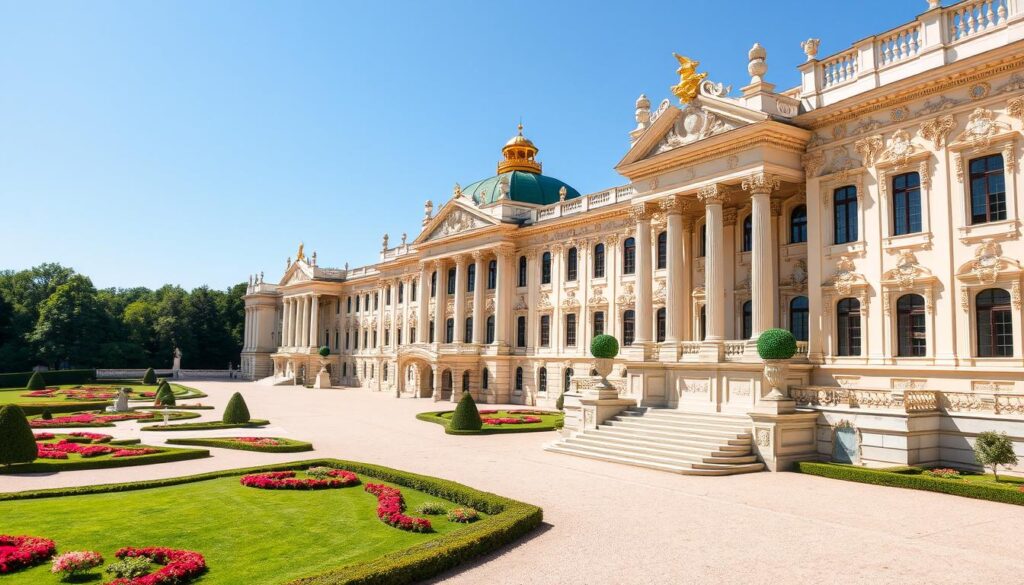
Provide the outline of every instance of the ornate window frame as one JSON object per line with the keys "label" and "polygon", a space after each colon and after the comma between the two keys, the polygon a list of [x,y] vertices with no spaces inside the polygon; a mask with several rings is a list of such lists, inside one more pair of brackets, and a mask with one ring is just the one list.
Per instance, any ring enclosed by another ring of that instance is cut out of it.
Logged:
{"label": "ornate window frame", "polygon": [[[935,163],[934,153],[914,143],[909,132],[905,129],[897,129],[888,143],[888,147],[880,153],[874,165],[879,193],[879,200],[883,249],[895,254],[904,249],[924,250],[930,248],[933,237],[931,221],[932,174]],[[911,172],[918,172],[920,181],[921,221],[921,231],[909,234],[895,235],[892,215],[893,207],[891,199],[892,192],[891,181],[894,176]]]}
{"label": "ornate window frame", "polygon": [[[886,345],[887,356],[897,363],[930,363],[935,359],[937,336],[935,301],[940,283],[938,278],[927,268],[919,263],[913,252],[905,248],[899,255],[895,267],[885,272],[881,281],[884,325],[890,336]],[[918,357],[898,357],[898,327],[895,308],[897,300],[907,294],[918,294],[924,299],[926,319],[926,355]]]}
{"label": "ornate window frame", "polygon": [[[989,238],[1010,239],[1020,236],[1021,221],[1017,201],[1017,145],[1020,138],[1019,132],[1010,130],[1008,125],[985,116],[992,111],[979,108],[972,113],[968,126],[957,138],[947,146],[952,156],[952,163],[955,170],[957,193],[960,198],[960,214],[955,223],[960,242],[967,244],[977,244]],[[974,225],[970,223],[970,205],[971,199],[969,175],[969,160],[996,154],[1002,155],[1004,166],[1006,193],[1007,219]]]}
{"label": "ornate window frame", "polygon": [[691,339],[698,341],[702,341],[701,333],[700,320],[701,309],[705,306],[705,290],[704,286],[697,286],[692,289],[691,296]]}
{"label": "ornate window frame", "polygon": [[[961,265],[956,274],[959,312],[963,317],[969,335],[963,336],[968,346],[959,348],[964,360],[974,365],[990,365],[997,364],[1024,367],[1024,336],[1020,332],[1024,331],[1024,304],[1022,300],[1024,285],[1024,268],[1020,261],[1003,256],[1000,244],[993,239],[987,239],[978,246],[973,259]],[[1002,288],[1010,292],[1014,333],[1014,356],[1009,358],[1003,357],[977,357],[975,296],[987,288]]]}
{"label": "ornate window frame", "polygon": [[[869,320],[871,288],[863,274],[857,272],[852,257],[842,256],[837,263],[836,270],[826,283],[821,287],[823,320],[822,335],[823,360],[830,364],[862,364],[867,363],[870,351]],[[841,356],[837,354],[836,328],[835,318],[837,305],[843,298],[857,298],[860,304],[861,330],[861,353],[857,356]]]}
{"label": "ornate window frame", "polygon": [[[867,174],[867,168],[862,166],[845,170],[841,170],[818,178],[819,198],[823,204],[820,211],[821,238],[825,242],[830,242],[824,246],[824,254],[826,258],[845,257],[863,257],[866,251],[865,226],[866,213],[865,208],[866,195],[864,178]],[[848,185],[853,185],[857,192],[858,240],[841,244],[834,244],[835,238],[833,199],[835,190]]]}

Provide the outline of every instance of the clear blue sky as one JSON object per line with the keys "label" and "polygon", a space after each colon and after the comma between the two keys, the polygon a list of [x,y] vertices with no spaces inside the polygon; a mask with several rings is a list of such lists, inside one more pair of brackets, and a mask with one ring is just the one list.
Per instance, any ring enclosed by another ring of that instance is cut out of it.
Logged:
{"label": "clear blue sky", "polygon": [[546,173],[565,180],[584,193],[624,183],[612,168],[626,151],[636,97],[643,91],[656,106],[674,82],[673,50],[698,60],[711,79],[739,87],[748,82],[746,50],[757,40],[768,49],[768,79],[782,89],[797,85],[802,39],[821,37],[821,57],[912,19],[927,7],[925,0],[864,0],[857,2],[754,1],[649,3],[576,1],[454,2],[235,2],[207,1],[161,2],[0,2],[0,270],[58,261],[92,277],[97,286],[229,286],[262,269],[276,281],[300,240],[327,266],[375,262],[383,233],[417,235],[424,200],[445,201],[456,181],[464,184],[494,174],[500,150],[522,116],[528,136],[537,143]]}

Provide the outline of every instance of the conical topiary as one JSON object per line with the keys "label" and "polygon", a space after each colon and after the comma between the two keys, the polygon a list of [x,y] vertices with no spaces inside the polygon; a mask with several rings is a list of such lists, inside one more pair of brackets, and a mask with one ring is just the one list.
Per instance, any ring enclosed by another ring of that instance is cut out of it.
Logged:
{"label": "conical topiary", "polygon": [[244,399],[240,393],[236,392],[231,397],[223,413],[222,422],[229,424],[240,424],[249,422],[250,418],[250,414]]}
{"label": "conical topiary", "polygon": [[482,421],[478,410],[474,400],[469,392],[464,392],[453,414],[449,427],[453,430],[480,430],[482,426]]}
{"label": "conical topiary", "polygon": [[174,406],[176,402],[174,394],[169,384],[166,380],[162,380],[156,392],[155,399],[155,405],[160,406]]}
{"label": "conical topiary", "polygon": [[27,384],[26,389],[31,390],[41,390],[45,389],[46,385],[44,378],[40,372],[37,371],[32,373]]}
{"label": "conical topiary", "polygon": [[556,401],[556,409],[560,411],[564,410],[564,400],[565,396],[564,393],[560,394]]}
{"label": "conical topiary", "polygon": [[153,385],[157,384],[157,378],[155,372],[153,368],[148,368],[145,372],[143,379],[143,384],[148,385]]}
{"label": "conical topiary", "polygon": [[0,464],[8,466],[19,463],[31,463],[38,457],[38,450],[33,432],[23,411],[16,405],[6,405],[0,409]]}

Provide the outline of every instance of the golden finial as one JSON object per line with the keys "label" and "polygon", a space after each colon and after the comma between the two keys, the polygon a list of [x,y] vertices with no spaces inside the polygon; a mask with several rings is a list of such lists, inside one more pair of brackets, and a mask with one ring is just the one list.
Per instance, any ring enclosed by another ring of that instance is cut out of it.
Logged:
{"label": "golden finial", "polygon": [[708,73],[697,73],[696,69],[699,65],[699,62],[677,54],[673,53],[680,66],[675,73],[680,75],[679,83],[671,87],[671,91],[683,104],[687,104],[697,96],[700,84],[706,77]]}
{"label": "golden finial", "polygon": [[304,244],[300,241],[296,258],[296,262],[303,260],[304,260]]}
{"label": "golden finial", "polygon": [[517,126],[517,135],[511,138],[502,149],[503,159],[498,165],[498,174],[510,171],[518,170],[537,174],[541,174],[541,164],[535,160],[538,149],[529,139],[523,136],[523,126],[521,120]]}

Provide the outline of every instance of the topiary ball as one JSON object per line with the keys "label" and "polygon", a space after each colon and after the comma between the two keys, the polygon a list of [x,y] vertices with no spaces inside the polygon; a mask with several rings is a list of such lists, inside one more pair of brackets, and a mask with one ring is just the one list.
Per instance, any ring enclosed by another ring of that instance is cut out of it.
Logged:
{"label": "topiary ball", "polygon": [[789,359],[793,357],[797,351],[796,340],[792,333],[786,329],[773,328],[762,332],[758,338],[757,343],[757,350],[760,357],[765,360],[780,360]]}
{"label": "topiary ball", "polygon": [[618,355],[619,345],[616,338],[610,335],[602,334],[594,337],[591,343],[590,350],[593,357],[601,359],[610,359],[614,358]]}
{"label": "topiary ball", "polygon": [[469,392],[465,392],[459,402],[453,414],[449,427],[453,430],[480,430],[483,424],[478,410],[474,400]]}
{"label": "topiary ball", "polygon": [[330,354],[330,349],[329,347],[325,345],[326,346],[321,346],[318,351],[318,354],[322,357],[327,358]]}

